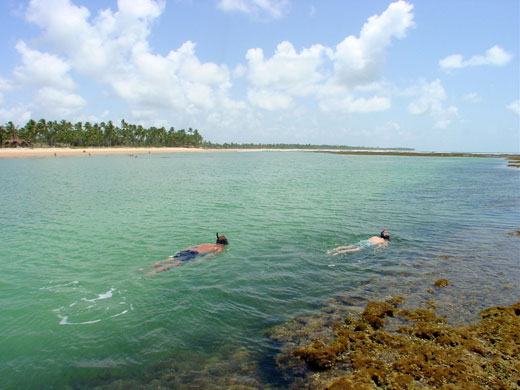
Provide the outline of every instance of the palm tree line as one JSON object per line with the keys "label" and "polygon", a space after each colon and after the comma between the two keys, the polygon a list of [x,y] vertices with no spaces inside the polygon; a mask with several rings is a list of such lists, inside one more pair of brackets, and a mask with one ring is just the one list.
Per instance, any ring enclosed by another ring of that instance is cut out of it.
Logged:
{"label": "palm tree line", "polygon": [[34,146],[106,147],[125,146],[132,146],[139,147],[150,146],[159,147],[163,146],[174,147],[178,146],[193,147],[200,147],[203,142],[203,138],[195,128],[176,130],[171,126],[168,131],[165,127],[153,127],[146,128],[141,125],[135,125],[122,120],[118,127],[112,121],[96,123],[86,122],[72,123],[66,120],[56,121],[47,121],[43,119],[36,121],[31,119],[22,127],[17,127],[11,120],[0,127],[0,148],[8,139],[20,138],[29,142]]}
{"label": "palm tree line", "polygon": [[[0,147],[8,145],[7,140],[22,139],[28,142],[31,146],[40,147],[66,146],[71,147],[115,147],[119,146],[134,147],[198,147],[220,149],[321,149],[344,150],[357,149],[378,150],[378,147],[351,146],[341,145],[326,145],[274,143],[269,144],[255,143],[227,143],[219,144],[204,140],[197,129],[184,129],[176,130],[171,126],[168,131],[165,127],[153,127],[146,128],[141,125],[135,125],[122,120],[118,127],[112,121],[96,123],[86,122],[80,122],[72,123],[66,120],[56,121],[47,121],[43,119],[36,121],[31,119],[22,127],[17,127],[12,121],[0,126]],[[384,148],[391,150],[414,150],[409,148]]]}

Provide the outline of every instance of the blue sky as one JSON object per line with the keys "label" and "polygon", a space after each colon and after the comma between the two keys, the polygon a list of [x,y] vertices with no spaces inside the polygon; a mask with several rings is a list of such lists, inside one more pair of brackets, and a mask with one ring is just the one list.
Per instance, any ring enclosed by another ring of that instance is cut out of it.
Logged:
{"label": "blue sky", "polygon": [[126,121],[148,125],[197,128],[206,139],[214,142],[299,143],[405,147],[433,151],[520,152],[520,72],[519,59],[520,12],[518,0],[485,1],[451,0],[428,1],[246,0],[36,0],[26,1],[4,0],[0,4],[0,122],[25,123],[29,118],[64,119],[72,121]]}

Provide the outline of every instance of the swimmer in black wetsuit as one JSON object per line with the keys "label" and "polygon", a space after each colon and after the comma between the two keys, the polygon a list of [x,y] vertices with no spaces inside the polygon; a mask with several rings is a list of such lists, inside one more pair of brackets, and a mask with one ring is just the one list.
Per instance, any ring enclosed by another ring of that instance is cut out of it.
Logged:
{"label": "swimmer in black wetsuit", "polygon": [[199,256],[205,256],[207,259],[215,256],[224,250],[225,245],[229,243],[225,236],[220,236],[216,233],[217,237],[216,244],[203,244],[189,247],[181,251],[180,251],[164,260],[153,263],[149,268],[157,268],[148,274],[151,275],[159,273],[180,265]]}

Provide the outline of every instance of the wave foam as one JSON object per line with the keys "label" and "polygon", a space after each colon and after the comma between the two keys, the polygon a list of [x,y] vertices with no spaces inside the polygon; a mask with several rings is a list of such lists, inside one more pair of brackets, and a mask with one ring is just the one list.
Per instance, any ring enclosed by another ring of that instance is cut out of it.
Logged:
{"label": "wave foam", "polygon": [[101,300],[111,298],[113,295],[114,290],[115,292],[115,288],[112,287],[110,290],[105,293],[101,294],[100,295],[99,293],[97,298],[89,299],[85,297],[81,299],[84,301],[89,302],[94,302],[98,300]]}

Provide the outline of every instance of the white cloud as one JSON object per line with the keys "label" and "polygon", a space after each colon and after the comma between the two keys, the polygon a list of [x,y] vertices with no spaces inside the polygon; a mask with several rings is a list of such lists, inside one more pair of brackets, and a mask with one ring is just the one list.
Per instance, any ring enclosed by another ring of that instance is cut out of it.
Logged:
{"label": "white cloud", "polygon": [[371,83],[379,78],[385,59],[385,50],[391,43],[391,38],[404,38],[408,29],[414,26],[412,10],[414,6],[403,1],[393,2],[381,15],[372,15],[364,25],[360,33],[359,38],[351,35],[346,38],[336,46],[336,50],[332,53],[331,57],[334,63],[334,82],[349,87]]}
{"label": "white cloud", "polygon": [[420,116],[424,115],[428,115],[434,118],[435,122],[435,127],[440,128],[445,128],[449,126],[451,122],[458,114],[458,110],[456,106],[444,107],[443,102],[447,97],[446,92],[439,79],[438,79],[428,84],[424,82],[421,88],[420,96],[409,104],[408,109],[411,114]]}
{"label": "white cloud", "polygon": [[248,14],[266,14],[273,18],[278,18],[282,17],[289,3],[289,0],[220,0],[216,6],[226,12],[240,12]]}
{"label": "white cloud", "polygon": [[430,84],[424,84],[422,87],[422,95],[416,100],[409,104],[409,112],[414,115],[423,115],[440,109],[441,103],[442,100],[446,99],[446,94],[444,89],[441,84],[439,78]]}
{"label": "white cloud", "polygon": [[121,13],[130,15],[131,19],[146,18],[157,18],[163,12],[165,5],[165,1],[163,0],[158,1],[148,0],[118,0],[118,8]]}
{"label": "white cloud", "polygon": [[31,49],[22,40],[16,44],[16,49],[21,55],[23,65],[15,67],[13,74],[16,80],[23,84],[28,84],[34,86],[60,88],[69,90],[74,88],[75,84],[68,73],[72,68],[64,61],[56,56]]}
{"label": "white cloud", "polygon": [[142,106],[150,108],[156,107],[166,109],[170,108],[180,110],[185,109],[189,106],[198,109],[212,109],[215,105],[215,100],[222,90],[226,90],[229,86],[230,73],[226,66],[209,63],[201,64],[195,54],[195,45],[188,41],[175,51],[171,51],[166,57],[151,54],[147,49],[134,51],[132,58],[131,68],[126,74],[115,77],[112,83],[117,94],[125,99],[136,108]]}
{"label": "white cloud", "polygon": [[[13,72],[15,82],[36,85],[35,103],[29,108],[77,118],[87,103],[76,91],[75,77],[79,75],[90,82],[112,87],[111,93],[126,103],[135,119],[156,123],[164,118],[174,118],[177,126],[188,122],[194,126],[201,122],[208,124],[219,120],[226,124],[231,119],[237,123],[258,123],[258,129],[262,128],[263,120],[270,115],[269,111],[286,110],[286,116],[308,111],[309,98],[300,112],[298,103],[309,97],[322,111],[345,113],[367,113],[388,110],[391,106],[390,96],[395,92],[381,80],[386,53],[393,40],[403,38],[413,25],[412,5],[403,1],[394,2],[380,14],[368,18],[358,35],[351,35],[332,48],[317,44],[309,47],[297,48],[289,41],[279,43],[273,55],[267,56],[261,48],[251,48],[245,55],[245,62],[230,70],[226,65],[201,61],[197,55],[195,43],[188,41],[165,55],[154,52],[149,41],[152,25],[164,10],[165,0],[119,0],[117,10],[106,9],[93,14],[84,6],[77,6],[70,0],[30,0],[25,18],[42,29],[42,36],[33,41],[41,45],[37,51],[20,42],[18,49],[23,62]],[[273,17],[281,17],[289,1],[249,0],[223,0],[218,3],[220,8],[257,14],[266,13]],[[245,90],[244,100],[231,98],[231,92]],[[253,111],[257,107],[267,111]]]}
{"label": "white cloud", "polygon": [[364,98],[353,99],[347,109],[350,112],[368,113],[369,112],[384,111],[389,109],[391,105],[390,100],[385,97],[374,96],[374,97],[368,99]]}
{"label": "white cloud", "polygon": [[482,97],[475,92],[471,92],[473,93],[469,93],[464,96],[464,100],[468,101],[472,103],[478,103],[483,101]]}
{"label": "white cloud", "polygon": [[323,99],[320,103],[320,107],[324,112],[337,111],[341,111],[351,113],[367,113],[387,110],[391,107],[391,103],[388,98],[376,96],[369,98],[355,98],[352,96],[348,96],[341,98],[337,98]]}
{"label": "white cloud", "polygon": [[517,99],[507,106],[507,108],[520,115],[520,99]]}
{"label": "white cloud", "polygon": [[262,90],[250,89],[248,92],[248,98],[251,104],[257,107],[268,110],[273,111],[273,110],[286,109],[292,105],[293,101],[289,95],[274,91]]}
{"label": "white cloud", "polygon": [[[302,97],[314,95],[318,98],[321,109],[327,111],[338,111],[363,113],[387,110],[391,105],[390,100],[384,96],[360,97],[355,94],[380,91],[380,78],[385,59],[385,50],[390,46],[392,38],[403,38],[409,28],[414,25],[412,12],[413,6],[403,1],[398,1],[391,4],[382,14],[370,17],[361,30],[359,38],[351,35],[346,38],[333,49],[317,44],[298,52],[289,41],[280,42],[271,58],[265,58],[263,50],[258,48],[249,50],[246,55],[248,63],[247,78],[253,89],[249,95],[250,102],[263,108],[276,109],[276,103],[280,103],[280,109],[285,108],[290,104],[293,97]],[[266,98],[272,96],[277,97],[268,103]]]}
{"label": "white cloud", "polygon": [[380,145],[384,144],[388,147],[396,146],[403,147],[403,140],[408,138],[412,135],[405,129],[403,129],[399,123],[391,120],[376,126],[374,128],[364,129],[360,132],[364,137],[366,139],[378,140],[376,145]]}
{"label": "white cloud", "polygon": [[247,67],[241,64],[238,64],[232,72],[232,76],[235,78],[241,78],[245,75],[247,71]]}
{"label": "white cloud", "polygon": [[25,42],[20,41],[16,44],[16,48],[21,57],[22,65],[15,67],[13,74],[15,86],[21,88],[29,88],[34,90],[34,96],[35,100],[31,107],[37,112],[43,112],[62,117],[67,117],[86,106],[86,101],[80,96],[73,91],[78,87],[70,75],[71,67],[64,59],[52,54],[45,53],[29,48]]}
{"label": "white cloud", "polygon": [[13,84],[11,80],[5,79],[1,77],[0,78],[0,91],[5,91],[10,90],[13,88]]}
{"label": "white cloud", "polygon": [[273,56],[266,60],[263,53],[262,49],[249,49],[245,57],[248,61],[248,68],[247,77],[253,87],[258,88],[282,90],[290,94],[297,96],[306,96],[315,90],[317,83],[324,79],[324,75],[318,71],[319,66],[323,63],[325,47],[318,45],[314,45],[307,49],[302,49],[300,53],[297,53],[292,44],[288,41],[284,41],[278,45]]}
{"label": "white cloud", "polygon": [[73,5],[69,0],[31,0],[27,13],[27,20],[36,24],[44,30],[44,38],[58,51],[67,55],[68,61],[75,70],[82,74],[104,81],[110,80],[113,75],[125,71],[133,49],[137,46],[142,45],[147,46],[146,39],[150,32],[150,25],[154,18],[158,18],[164,7],[164,3],[150,0],[131,1],[127,0],[118,2],[119,9],[116,13],[108,9],[101,11],[95,18],[91,18],[90,13],[86,7]]}
{"label": "white cloud", "polygon": [[31,113],[30,108],[26,105],[21,105],[16,105],[8,109],[0,108],[0,123],[5,123],[11,121],[16,125],[21,126],[26,124],[31,117]]}
{"label": "white cloud", "polygon": [[62,90],[49,87],[45,87],[38,90],[36,96],[36,101],[40,109],[42,109],[55,115],[61,118],[67,118],[81,109],[88,103],[79,95]]}
{"label": "white cloud", "polygon": [[229,71],[226,65],[218,65],[214,63],[207,63],[201,64],[195,54],[195,44],[189,41],[188,40],[177,52],[171,51],[167,58],[174,64],[179,66],[179,76],[184,79],[191,82],[207,85],[226,85],[229,81]]}
{"label": "white cloud", "polygon": [[[219,103],[218,98],[226,99],[226,92],[230,86],[230,72],[226,66],[213,63],[201,63],[195,53],[195,44],[189,41],[185,42],[179,49],[170,51],[166,56],[152,53],[148,43],[151,25],[164,11],[165,1],[143,0],[118,0],[118,11],[106,10],[100,11],[97,16],[91,17],[90,12],[84,7],[74,5],[68,0],[32,0],[28,8],[27,19],[39,25],[44,31],[44,38],[61,54],[66,58],[73,70],[98,82],[109,84],[117,95],[126,101],[137,117],[153,117],[153,110],[188,110],[193,113],[198,110],[215,108]],[[67,101],[79,107],[78,100],[69,95]]]}
{"label": "white cloud", "polygon": [[439,65],[444,69],[451,69],[468,67],[473,66],[491,65],[496,66],[503,66],[509,63],[513,56],[500,47],[496,45],[486,51],[484,55],[476,55],[466,60],[464,58],[461,54],[454,54],[444,58],[439,61]]}
{"label": "white cloud", "polygon": [[0,77],[0,105],[4,103],[4,98],[3,91],[8,91],[12,89],[12,83],[11,81]]}

